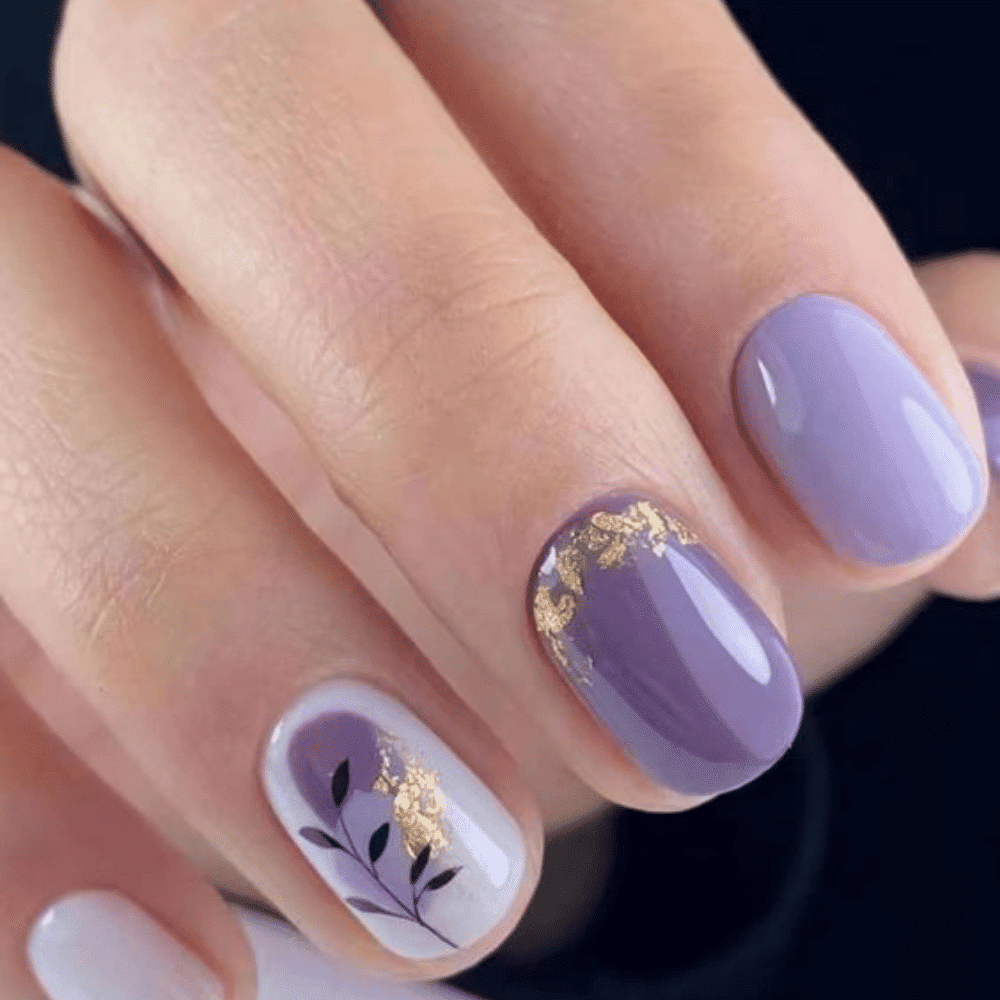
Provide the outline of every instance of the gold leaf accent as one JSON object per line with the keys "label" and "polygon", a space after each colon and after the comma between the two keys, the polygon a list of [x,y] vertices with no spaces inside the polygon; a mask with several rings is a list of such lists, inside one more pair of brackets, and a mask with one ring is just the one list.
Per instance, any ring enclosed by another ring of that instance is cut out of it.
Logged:
{"label": "gold leaf accent", "polygon": [[[404,847],[411,858],[415,858],[425,846],[430,845],[432,856],[451,845],[451,839],[444,820],[446,799],[439,786],[440,773],[426,768],[411,754],[404,751],[393,737],[379,736],[380,769],[372,790],[393,798],[393,819],[401,831]],[[402,774],[394,766],[394,755],[402,764]]]}
{"label": "gold leaf accent", "polygon": [[619,513],[600,511],[593,513],[585,525],[571,533],[563,547],[555,551],[555,570],[565,592],[556,601],[550,587],[539,586],[535,593],[533,607],[535,624],[562,670],[578,683],[592,684],[593,665],[589,658],[585,668],[570,662],[564,631],[578,611],[579,601],[585,594],[584,578],[588,557],[595,558],[600,570],[621,568],[633,547],[642,546],[662,558],[671,534],[683,545],[695,544],[699,540],[683,523],[661,511],[649,501],[643,500],[631,504]]}
{"label": "gold leaf accent", "polygon": [[628,551],[628,544],[626,538],[619,536],[614,538],[611,542],[598,556],[598,564],[602,569],[619,568],[623,563]]}
{"label": "gold leaf accent", "polygon": [[582,572],[585,566],[585,554],[578,547],[570,546],[557,553],[556,562],[556,569],[562,583],[575,594],[582,596],[583,590]]}
{"label": "gold leaf accent", "polygon": [[667,522],[670,529],[677,539],[680,544],[685,546],[699,543],[699,537],[685,525],[673,518],[668,518]]}
{"label": "gold leaf accent", "polygon": [[540,632],[546,635],[553,635],[561,632],[574,616],[576,608],[576,603],[571,595],[563,594],[557,605],[552,599],[550,587],[539,586],[536,591],[534,599],[534,617],[536,626]]}
{"label": "gold leaf accent", "polygon": [[652,542],[666,541],[667,525],[660,513],[649,501],[640,501],[635,506],[638,513],[644,520],[649,529]]}

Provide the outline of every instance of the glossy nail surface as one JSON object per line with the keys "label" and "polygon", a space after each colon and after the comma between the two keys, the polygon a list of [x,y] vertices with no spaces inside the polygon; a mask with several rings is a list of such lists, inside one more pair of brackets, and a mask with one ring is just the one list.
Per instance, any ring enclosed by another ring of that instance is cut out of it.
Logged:
{"label": "glossy nail surface", "polygon": [[209,969],[148,914],[120,894],[104,890],[90,890],[67,896],[53,904],[36,922],[29,937],[28,955],[31,968],[46,995],[55,1000],[223,1000],[223,987]]}
{"label": "glossy nail surface", "polygon": [[531,597],[535,625],[545,650],[573,687],[639,766],[657,782],[686,794],[713,794],[741,786],[767,769],[791,745],[801,718],[803,697],[788,650],[775,627],[685,526],[648,498],[630,494],[606,498],[583,509],[549,542],[536,568]]}
{"label": "glossy nail surface", "polygon": [[830,296],[805,294],[775,309],[752,331],[740,352],[734,374],[735,399],[744,428],[771,469],[837,555],[869,565],[902,565],[947,545],[967,529],[980,510],[986,490],[978,460],[958,424],[918,369],[873,318],[848,302]]}
{"label": "glossy nail surface", "polygon": [[407,958],[432,960],[479,941],[507,913],[520,887],[525,871],[525,845],[518,825],[492,792],[410,711],[375,688],[354,681],[333,681],[306,694],[277,725],[264,758],[264,784],[275,814],[299,848],[365,927],[388,949]]}
{"label": "glossy nail surface", "polygon": [[286,922],[234,904],[233,908],[240,920],[252,948],[257,969],[258,989],[257,1000],[469,1000],[467,995],[435,983],[394,983],[374,975],[368,976],[359,968],[336,960],[318,950]]}
{"label": "glossy nail surface", "polygon": [[977,401],[985,440],[987,455],[994,476],[1000,476],[1000,373],[984,364],[970,364],[967,368],[967,373]]}

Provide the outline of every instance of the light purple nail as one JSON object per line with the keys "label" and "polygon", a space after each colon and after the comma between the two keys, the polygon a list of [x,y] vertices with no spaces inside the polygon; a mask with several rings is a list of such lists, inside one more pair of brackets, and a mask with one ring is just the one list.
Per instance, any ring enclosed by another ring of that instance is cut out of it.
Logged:
{"label": "light purple nail", "polygon": [[871,316],[846,301],[826,295],[802,295],[773,310],[752,331],[741,350],[734,371],[735,396],[742,424],[764,459],[833,550],[845,558],[871,565],[904,564],[948,545],[976,519],[985,497],[985,482],[976,456],[956,421],[918,369]]}
{"label": "light purple nail", "polygon": [[987,455],[994,475],[1000,477],[1000,374],[995,370],[981,363],[967,365],[967,373],[977,401],[985,440]]}
{"label": "light purple nail", "polygon": [[305,695],[284,717],[272,735],[264,761],[264,785],[276,815],[299,849],[366,928],[388,949],[410,959],[437,959],[480,940],[506,915],[520,890],[525,873],[525,843],[516,821],[490,791],[439,738],[402,705],[369,685],[344,680],[328,682]]}
{"label": "light purple nail", "polygon": [[658,783],[687,794],[715,794],[743,785],[771,766],[791,744],[802,716],[801,690],[788,650],[773,624],[684,525],[647,497],[623,493],[588,505],[554,536],[541,555],[530,590],[534,621],[544,649],[578,694],[639,766]]}

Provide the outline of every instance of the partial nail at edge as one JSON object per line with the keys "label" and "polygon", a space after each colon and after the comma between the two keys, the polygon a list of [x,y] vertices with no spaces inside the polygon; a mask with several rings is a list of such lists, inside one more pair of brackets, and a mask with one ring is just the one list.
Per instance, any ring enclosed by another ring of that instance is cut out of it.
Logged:
{"label": "partial nail at edge", "polygon": [[967,364],[967,373],[976,398],[985,440],[987,455],[994,476],[1000,476],[1000,373],[982,363]]}
{"label": "partial nail at edge", "polygon": [[264,786],[278,819],[308,860],[366,928],[384,947],[406,958],[426,960],[447,956],[480,940],[508,913],[525,875],[525,845],[519,826],[490,790],[429,729],[400,704],[371,686],[351,681],[332,681],[308,693],[286,714],[274,731],[264,761]]}
{"label": "partial nail at edge", "polygon": [[750,781],[774,763],[792,743],[802,715],[802,694],[788,649],[771,622],[682,523],[649,498],[627,493],[595,502],[574,516],[544,548],[530,589],[533,616],[543,647],[573,688],[643,770],[657,782],[688,795],[721,793]]}
{"label": "partial nail at edge", "polygon": [[29,936],[28,955],[31,968],[43,990],[53,1000],[188,1000],[223,1000],[223,987],[211,971],[142,909],[120,894],[105,890],[89,890],[72,894],[55,902],[37,921]]}

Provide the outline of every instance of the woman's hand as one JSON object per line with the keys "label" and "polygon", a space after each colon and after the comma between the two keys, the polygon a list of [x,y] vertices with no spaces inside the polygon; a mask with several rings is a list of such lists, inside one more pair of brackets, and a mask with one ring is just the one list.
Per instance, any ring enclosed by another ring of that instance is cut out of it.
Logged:
{"label": "woman's hand", "polygon": [[[990,511],[962,548],[987,499],[988,474],[975,404],[958,355],[884,225],[853,179],[781,94],[716,2],[610,4],[508,1],[382,5],[393,39],[360,1],[70,0],[58,53],[55,88],[69,148],[91,195],[111,206],[161,262],[155,267],[61,186],[8,152],[0,158],[0,378],[0,587],[10,611],[5,741],[0,871],[8,908],[0,982],[12,995],[36,996],[21,944],[52,994],[115,934],[141,935],[143,956],[210,996],[210,974],[170,940],[182,941],[236,997],[249,995],[253,977],[235,923],[178,854],[47,732],[18,699],[25,698],[88,764],[178,843],[228,866],[327,950],[400,978],[444,975],[480,959],[514,927],[538,876],[542,825],[577,819],[602,799],[647,809],[681,809],[753,778],[784,752],[799,722],[800,691],[781,637],[785,617],[813,682],[828,676],[886,634],[938,579],[954,591],[989,593],[997,584]],[[119,894],[75,896],[30,928],[51,901],[95,887]],[[107,998],[120,967],[95,963]]]}

